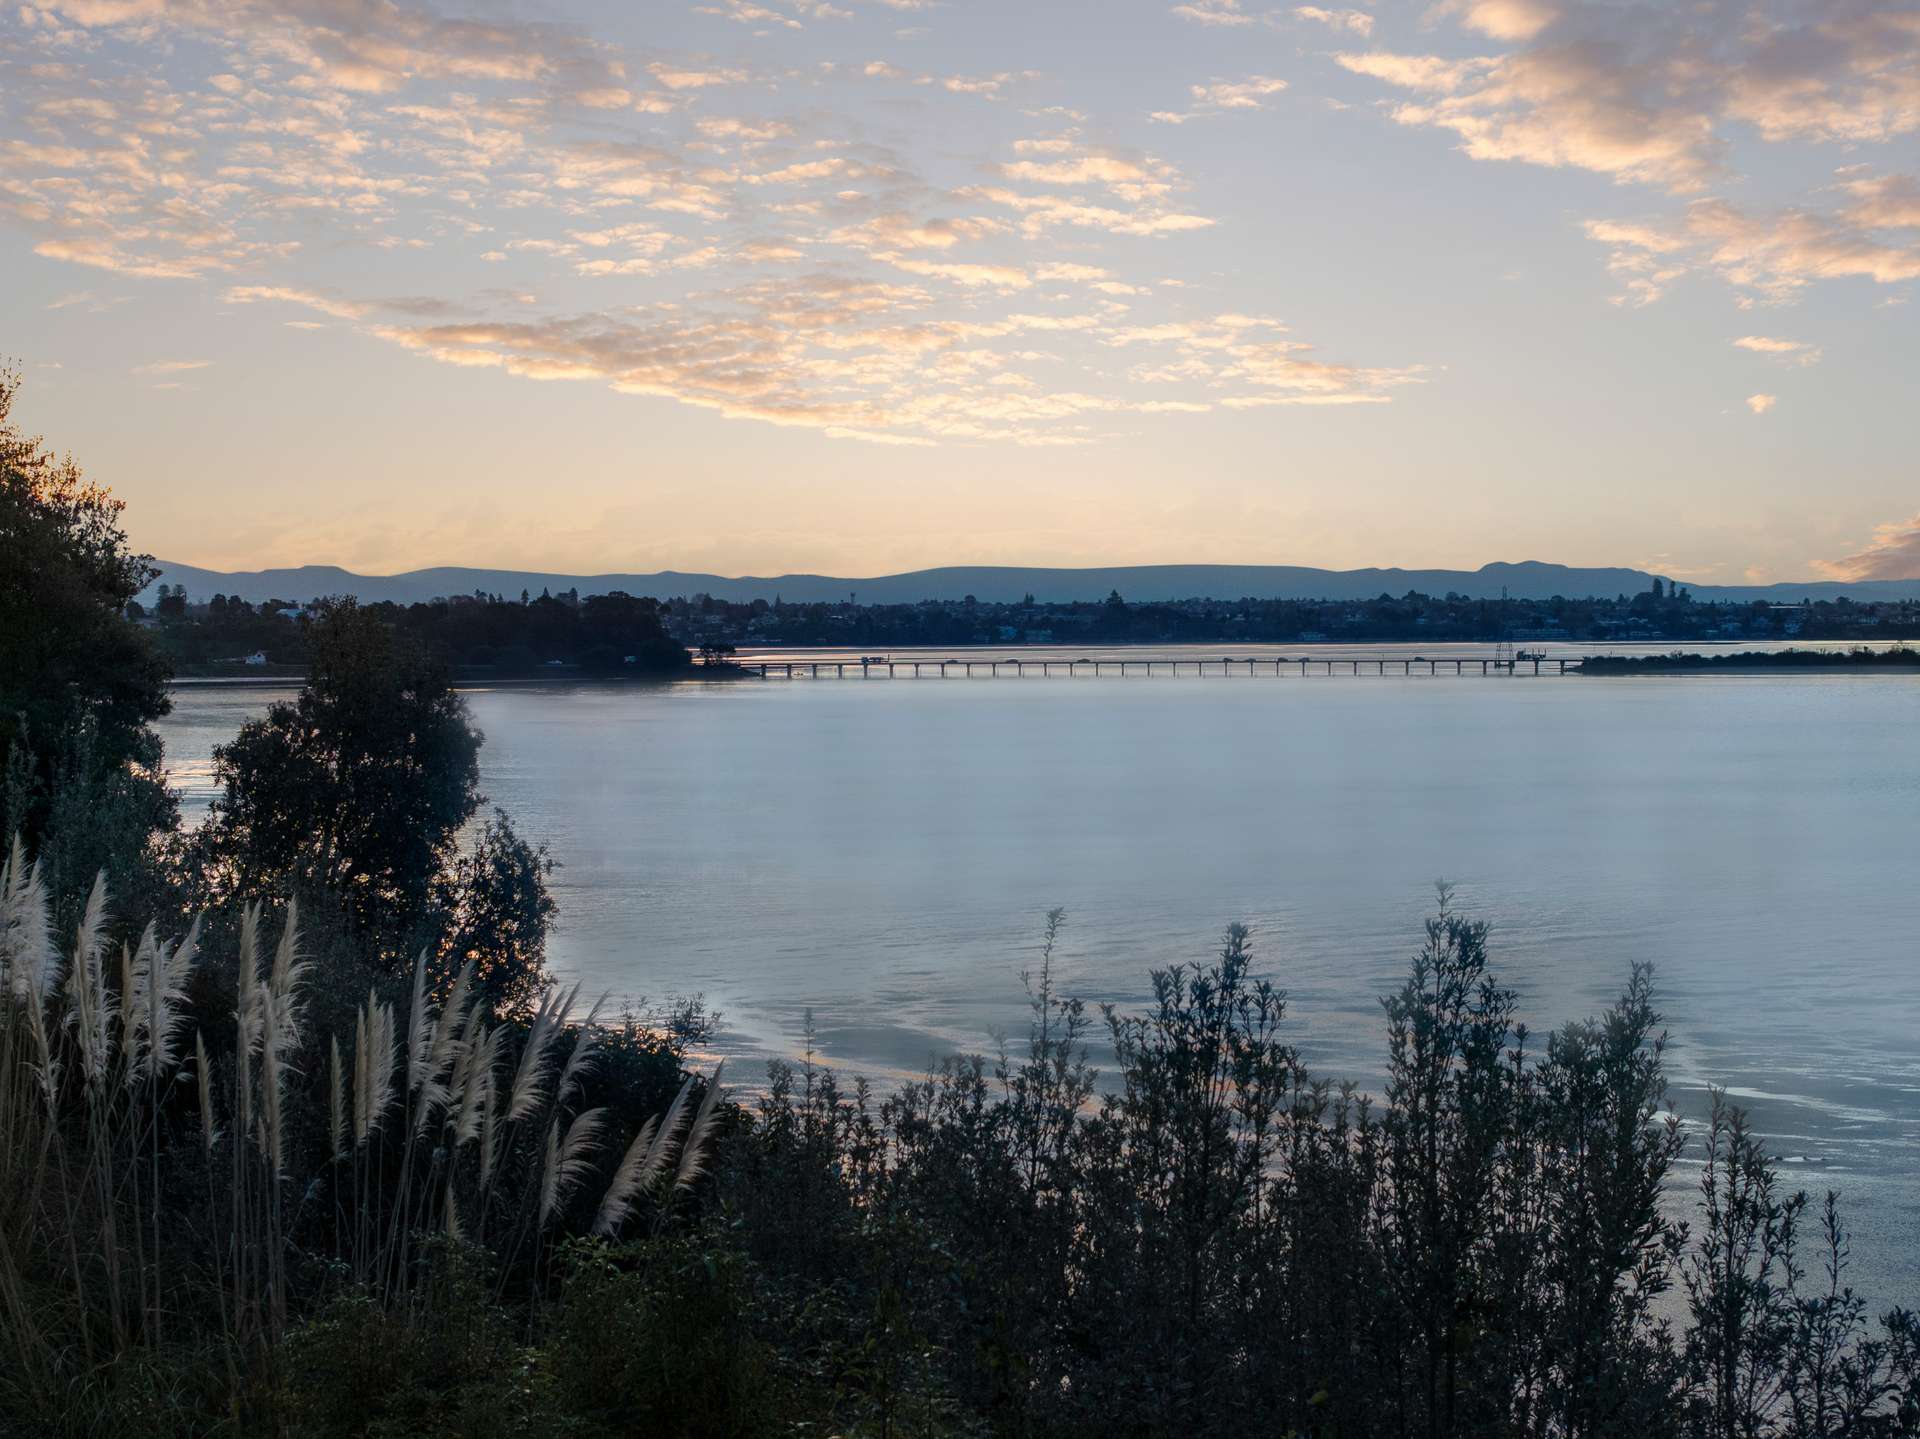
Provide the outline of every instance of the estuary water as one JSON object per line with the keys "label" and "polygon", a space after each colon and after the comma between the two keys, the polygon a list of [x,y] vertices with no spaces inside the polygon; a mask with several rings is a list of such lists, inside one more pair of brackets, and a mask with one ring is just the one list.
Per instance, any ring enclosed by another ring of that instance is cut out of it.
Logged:
{"label": "estuary water", "polygon": [[[1697,1119],[1714,1084],[1747,1105],[1795,1184],[1847,1195],[1859,1288],[1878,1299],[1920,1300],[1920,679],[1895,675],[1455,678],[1451,675],[1064,678],[514,686],[472,691],[487,794],[557,858],[554,969],[634,1000],[700,993],[723,1018],[714,1044],[750,1082],[761,1058],[799,1053],[811,1012],[818,1055],[883,1083],[923,1071],[933,1056],[1024,1036],[1022,973],[1034,965],[1046,910],[1067,910],[1056,966],[1061,985],[1091,1002],[1143,1005],[1153,966],[1209,959],[1228,920],[1251,925],[1261,968],[1288,992],[1292,1038],[1316,1071],[1377,1087],[1384,1046],[1378,996],[1397,985],[1443,878],[1463,911],[1492,921],[1494,963],[1537,1032],[1604,1008],[1637,960],[1652,960],[1669,1033],[1675,1109]],[[212,749],[285,689],[183,684],[162,733],[189,818],[205,811]]]}

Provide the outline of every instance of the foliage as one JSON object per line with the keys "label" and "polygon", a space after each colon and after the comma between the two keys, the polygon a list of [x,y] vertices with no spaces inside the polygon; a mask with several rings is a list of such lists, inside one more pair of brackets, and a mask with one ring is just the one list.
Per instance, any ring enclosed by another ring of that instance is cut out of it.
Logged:
{"label": "foliage", "polygon": [[1635,656],[1599,656],[1582,661],[1581,673],[1595,675],[1627,675],[1649,673],[1776,671],[1831,671],[1876,670],[1896,672],[1920,669],[1920,651],[1901,645],[1879,649],[1857,645],[1845,651],[1789,648],[1770,652],[1731,651],[1708,655],[1677,652],[1661,655]]}
{"label": "foliage", "polygon": [[1896,1310],[1873,1323],[1846,1281],[1846,1231],[1830,1195],[1809,1245],[1806,1197],[1784,1192],[1743,1114],[1718,1099],[1703,1132],[1695,1226],[1681,1222],[1669,1178],[1689,1137],[1668,1110],[1651,973],[1641,965],[1603,1017],[1562,1027],[1536,1052],[1490,966],[1487,928],[1441,903],[1386,1010],[1387,1084],[1378,1104],[1311,1076],[1289,1042],[1286,998],[1257,968],[1251,934],[1232,925],[1214,961],[1159,970],[1143,1013],[1103,1012],[1117,1067],[1104,1083],[1085,1058],[1092,1018],[1055,983],[1051,915],[1024,1051],[948,1062],[883,1099],[812,1064],[776,1065],[752,1113],[727,1108],[681,1064],[709,1021],[694,1007],[666,1030],[577,1018],[575,991],[538,991],[531,1011],[495,1017],[471,961],[440,991],[423,950],[406,985],[342,1006],[308,954],[295,907],[110,948],[107,886],[96,881],[71,932],[56,929],[41,872],[16,845],[0,871],[0,1428],[103,1432],[333,1435],[1140,1435],[1233,1433],[1711,1439],[1892,1439],[1920,1431],[1920,1320]]}
{"label": "foliage", "polygon": [[424,1242],[421,1265],[424,1277],[415,1303],[403,1311],[382,1304],[365,1288],[344,1288],[322,1303],[311,1317],[289,1333],[285,1347],[283,1387],[277,1405],[293,1432],[316,1439],[379,1436],[409,1439],[487,1439],[537,1430],[535,1357],[521,1341],[511,1316],[493,1295],[485,1255],[441,1234]]}
{"label": "foliage", "polygon": [[101,1425],[200,1431],[190,1412],[226,1412],[244,1429],[302,1416],[324,1433],[345,1420],[324,1398],[334,1378],[406,1371],[391,1433],[412,1433],[427,1414],[448,1433],[475,1431],[461,1391],[469,1376],[508,1369],[505,1297],[522,1316],[549,1291],[558,1241],[587,1228],[610,1242],[637,1228],[659,1235],[704,1173],[721,1091],[687,1074],[664,1112],[634,1120],[630,1106],[583,1106],[583,1086],[604,1035],[595,1010],[570,1023],[578,990],[548,990],[524,1021],[494,1025],[479,1000],[474,964],[464,966],[443,998],[429,993],[424,951],[400,1007],[370,992],[347,1033],[319,1034],[310,1021],[312,970],[290,902],[271,941],[269,916],[249,905],[239,924],[232,985],[198,1011],[188,995],[206,975],[198,921],[177,939],[146,926],[137,944],[110,952],[107,884],[96,878],[69,945],[57,937],[41,872],[17,842],[0,867],[0,1348],[0,1424],[52,1422],[84,1391]]}
{"label": "foliage", "polygon": [[504,811],[496,809],[467,849],[453,856],[431,881],[430,904],[434,927],[442,936],[440,947],[442,975],[449,980],[466,964],[474,964],[478,996],[496,1013],[528,1013],[553,980],[545,969],[545,943],[556,907],[545,884],[554,866],[544,847],[532,845],[518,836]]}
{"label": "foliage", "polygon": [[98,822],[84,840],[73,838],[68,853],[45,856],[68,890],[83,890],[94,869],[106,864],[121,883],[142,863],[148,828],[171,826],[171,801],[157,774],[161,746],[150,722],[167,713],[167,668],[140,628],[125,617],[125,605],[156,574],[149,557],[132,553],[120,524],[123,503],[14,424],[10,413],[20,385],[17,374],[0,370],[0,829],[39,844],[60,798]]}
{"label": "foliage", "polygon": [[696,1235],[677,1235],[614,1246],[575,1242],[564,1256],[564,1296],[552,1325],[552,1374],[560,1407],[607,1433],[646,1432],[705,1439],[765,1434],[776,1411],[769,1348],[752,1333],[747,1282],[741,1257],[727,1246]]}
{"label": "foliage", "polygon": [[[322,892],[337,897],[356,929],[391,952],[401,952],[427,918],[437,876],[450,869],[461,830],[479,807],[478,756],[481,740],[443,665],[429,658],[419,645],[349,600],[325,604],[310,628],[311,665],[307,682],[295,702],[277,704],[215,752],[215,773],[223,789],[197,839],[215,902],[240,894]],[[509,865],[519,857],[493,845]]]}
{"label": "foliage", "polygon": [[1475,598],[1455,593],[1279,599],[1227,594],[1144,602],[1115,595],[1072,602],[937,600],[895,604],[729,601],[702,594],[662,601],[667,630],[694,645],[824,645],[870,651],[909,647],[1050,643],[1058,645],[1218,643],[1234,654],[1241,644],[1348,642],[1583,641],[1586,645],[1659,640],[1879,640],[1920,637],[1920,604],[1907,600],[1802,599],[1798,604],[1751,602],[1699,603],[1678,587],[1615,597]]}
{"label": "foliage", "polygon": [[[656,601],[616,592],[588,597],[543,595],[515,601],[485,594],[404,605],[383,602],[366,606],[368,612],[441,661],[470,674],[503,675],[551,674],[556,669],[606,676],[654,675],[683,669],[689,662],[687,650],[667,636]],[[159,615],[158,643],[181,666],[209,666],[259,652],[269,664],[304,665],[313,657],[312,631],[299,617],[304,605],[281,600],[254,604],[218,593],[200,604],[170,595]]]}
{"label": "foliage", "polygon": [[950,1062],[878,1105],[817,1069],[776,1067],[755,1123],[724,1146],[719,1194],[760,1274],[765,1307],[805,1341],[802,1354],[845,1352],[820,1335],[836,1325],[861,1336],[874,1360],[844,1370],[840,1422],[880,1424],[902,1388],[935,1411],[944,1398],[1003,1434],[1084,1435],[1267,1432],[1303,1435],[1673,1436],[1681,1439],[1794,1439],[1911,1435],[1920,1409],[1913,1316],[1895,1310],[1874,1329],[1844,1281],[1845,1234],[1830,1200],[1822,1282],[1806,1286],[1796,1219],[1806,1200],[1785,1195],[1736,1111],[1720,1103],[1708,1128],[1697,1233],[1676,1214],[1667,1185],[1688,1136],[1668,1112],[1650,970],[1636,966],[1618,1003],[1599,1019],[1562,1027],[1537,1054],[1488,964],[1488,929],[1453,912],[1445,896],[1400,989],[1386,998],[1388,1085],[1379,1105],[1311,1077],[1286,1041],[1284,996],[1253,973],[1250,935],[1232,926],[1214,964],[1160,970],[1145,1013],[1105,1015],[1118,1072],[1097,1085],[1084,1066],[1084,1018],[1041,971],[1024,1058]]}

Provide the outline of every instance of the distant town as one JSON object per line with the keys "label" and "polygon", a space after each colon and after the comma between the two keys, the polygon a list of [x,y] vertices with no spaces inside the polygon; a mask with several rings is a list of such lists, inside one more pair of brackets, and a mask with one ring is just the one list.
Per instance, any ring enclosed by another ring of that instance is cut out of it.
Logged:
{"label": "distant town", "polygon": [[[918,647],[1236,643],[1327,644],[1417,640],[1579,644],[1592,649],[1614,644],[1894,640],[1920,638],[1920,600],[1701,603],[1682,587],[1656,579],[1641,593],[1604,598],[1488,599],[1417,593],[1338,601],[1201,598],[1132,604],[1116,591],[1099,601],[987,603],[970,598],[909,604],[861,604],[856,590],[839,603],[727,602],[702,594],[664,599],[560,592],[461,595],[410,605],[376,604],[393,623],[419,634],[451,665],[510,674],[559,667],[605,672],[673,669],[690,650],[713,657],[751,648],[818,646],[869,651]],[[130,605],[132,617],[157,631],[162,648],[182,668],[299,667],[307,661],[304,625],[312,600],[249,601],[163,585],[153,606]]]}
{"label": "distant town", "polygon": [[687,645],[895,647],[1020,644],[1328,643],[1418,640],[1617,643],[1644,643],[1668,640],[1891,639],[1920,635],[1920,601],[1855,604],[1845,599],[1799,603],[1708,604],[1695,602],[1687,590],[1656,580],[1641,594],[1589,599],[1507,600],[1413,593],[1351,601],[1198,598],[1169,602],[1132,604],[1116,591],[1100,602],[987,604],[971,600],[863,607],[852,594],[844,604],[724,603],[697,596],[662,606],[668,632]]}

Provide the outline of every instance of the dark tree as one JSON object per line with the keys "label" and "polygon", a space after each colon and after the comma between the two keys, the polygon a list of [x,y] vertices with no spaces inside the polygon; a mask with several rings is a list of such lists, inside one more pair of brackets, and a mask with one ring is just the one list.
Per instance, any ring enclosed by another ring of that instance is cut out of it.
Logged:
{"label": "dark tree", "polygon": [[223,789],[201,834],[218,886],[229,894],[320,890],[336,898],[361,934],[388,951],[412,939],[428,917],[433,882],[451,863],[460,831],[479,807],[478,754],[482,739],[442,665],[428,657],[421,646],[348,600],[325,601],[309,630],[310,673],[296,702],[278,704],[215,752],[215,773]]}
{"label": "dark tree", "polygon": [[554,866],[544,847],[530,844],[517,835],[504,811],[496,810],[469,850],[458,855],[433,883],[434,922],[443,936],[440,947],[444,980],[471,961],[479,992],[497,1015],[531,1012],[551,977],[545,969],[545,941],[556,908],[545,883]]}
{"label": "dark tree", "polygon": [[[0,823],[36,848],[47,838],[58,884],[77,883],[77,872],[107,866],[123,882],[123,870],[137,862],[153,829],[172,824],[172,802],[158,774],[162,746],[150,723],[167,712],[167,668],[142,629],[127,618],[127,607],[157,572],[148,556],[132,553],[119,521],[124,503],[11,423],[10,410],[20,383],[16,373],[0,371],[0,777]],[[50,818],[58,807],[89,816],[88,835],[49,836]]]}

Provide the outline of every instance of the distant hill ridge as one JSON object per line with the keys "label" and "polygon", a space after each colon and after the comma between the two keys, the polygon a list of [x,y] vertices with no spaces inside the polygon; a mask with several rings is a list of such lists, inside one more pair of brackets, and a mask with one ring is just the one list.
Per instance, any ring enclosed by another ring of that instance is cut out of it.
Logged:
{"label": "distant hill ridge", "polygon": [[[683,572],[584,575],[442,566],[387,576],[362,576],[334,566],[307,566],[246,572],[222,572],[161,560],[159,582],[185,586],[190,597],[203,600],[218,592],[256,602],[274,598],[302,601],[325,595],[353,595],[364,601],[409,603],[482,591],[516,597],[522,592],[579,590],[583,596],[617,590],[663,599],[705,593],[726,601],[835,602],[855,595],[860,603],[891,604],[959,600],[970,594],[984,602],[1013,602],[1030,593],[1040,602],[1098,601],[1114,590],[1130,602],[1237,598],[1354,600],[1410,591],[1497,599],[1502,591],[1526,599],[1609,597],[1646,591],[1655,574],[1632,568],[1578,568],[1542,562],[1491,563],[1474,570],[1376,568],[1333,570],[1299,566],[1221,565],[1156,565],[1067,568],[996,566],[943,567],[875,577],[843,577],[803,574],[745,578]],[[1920,579],[1844,583],[1828,581],[1751,586],[1689,585],[1695,597],[1705,601],[1792,601],[1846,596],[1859,600],[1920,599]]]}

